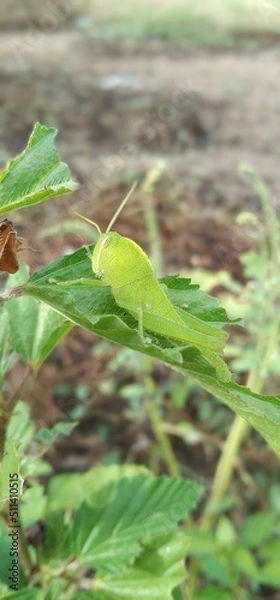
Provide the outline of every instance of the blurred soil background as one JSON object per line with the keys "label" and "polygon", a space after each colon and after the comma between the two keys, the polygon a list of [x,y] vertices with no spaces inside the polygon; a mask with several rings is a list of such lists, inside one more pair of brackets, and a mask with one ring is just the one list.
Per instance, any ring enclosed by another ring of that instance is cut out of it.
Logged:
{"label": "blurred soil background", "polygon": [[[63,160],[68,163],[80,187],[76,193],[11,215],[20,235],[31,249],[21,252],[32,272],[90,240],[90,234],[76,221],[74,210],[83,213],[104,228],[134,180],[140,182],[132,200],[118,220],[118,231],[132,237],[150,253],[150,235],[144,208],[147,193],[144,183],[149,173],[162,170],[153,190],[154,209],[158,220],[165,274],[178,273],[185,274],[194,268],[229,271],[238,281],[245,281],[239,255],[251,246],[250,236],[235,223],[240,211],[258,211],[259,203],[255,190],[240,170],[240,164],[250,163],[269,185],[276,202],[280,204],[279,160],[280,156],[279,120],[280,116],[280,11],[275,2],[209,0],[194,6],[192,2],[176,0],[125,0],[121,3],[61,0],[54,2],[1,0],[0,35],[0,166],[23,149],[35,122],[58,128],[57,147]],[[56,470],[82,470],[101,462],[128,461],[150,464],[152,455],[158,472],[167,469],[153,453],[155,442],[148,415],[149,392],[145,396],[143,379],[153,382],[154,390],[160,390],[164,401],[164,420],[169,424],[187,421],[198,435],[191,440],[173,437],[174,448],[184,475],[194,470],[207,484],[213,474],[222,438],[233,416],[225,406],[159,364],[154,364],[147,376],[144,359],[113,346],[75,327],[41,369],[26,396],[38,426],[45,426],[69,418],[81,418],[81,424],[68,439],[55,446],[49,457]],[[244,458],[248,472],[258,470],[263,463],[271,474],[275,469],[275,458],[255,432],[247,443]],[[256,485],[251,479],[246,493],[252,503],[265,508],[266,496],[256,498]],[[10,391],[22,380],[24,367],[17,363],[9,382]],[[174,408],[174,393],[181,396],[181,410]]]}

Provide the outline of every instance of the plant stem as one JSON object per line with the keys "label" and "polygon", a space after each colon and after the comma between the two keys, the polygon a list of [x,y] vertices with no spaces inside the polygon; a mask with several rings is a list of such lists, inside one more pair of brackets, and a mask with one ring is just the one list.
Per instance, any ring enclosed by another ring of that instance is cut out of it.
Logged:
{"label": "plant stem", "polygon": [[19,530],[19,551],[22,562],[22,565],[25,572],[27,576],[30,576],[33,568],[31,560],[28,549],[28,546],[23,532],[22,525]]}
{"label": "plant stem", "polygon": [[[222,453],[220,457],[213,482],[212,491],[206,506],[201,522],[200,527],[202,531],[208,532],[211,528],[216,517],[216,510],[223,498],[230,484],[233,473],[235,460],[239,449],[250,429],[250,424],[237,414],[234,420],[227,438],[224,445]],[[266,380],[269,367],[269,363],[274,351],[277,346],[279,326],[275,327],[271,327],[270,335],[268,340],[260,339],[258,341],[260,356],[264,347],[266,348],[262,361],[262,369],[252,369],[245,385],[255,392],[260,393]],[[191,600],[194,596],[196,590],[199,571],[198,561],[194,560],[189,571],[188,594],[188,599]]]}
{"label": "plant stem", "polygon": [[157,403],[157,398],[153,398],[149,403],[149,414],[154,433],[164,456],[168,469],[170,475],[174,477],[180,477],[180,472],[177,463],[176,458],[174,453],[170,442],[169,437],[164,431],[162,425],[162,421],[159,409]]}
{"label": "plant stem", "polygon": [[153,191],[156,184],[161,177],[166,164],[160,162],[152,169],[148,173],[141,188],[145,194],[144,205],[144,216],[149,239],[151,261],[152,263],[157,277],[162,276],[163,266],[161,239],[157,214],[153,199]]}
{"label": "plant stem", "polygon": [[[216,470],[211,493],[201,520],[200,529],[205,532],[210,531],[216,516],[216,509],[221,502],[230,484],[233,472],[235,459],[241,444],[248,432],[250,427],[248,423],[241,417],[238,414],[235,418],[226,441]],[[194,560],[191,565],[189,573],[188,590],[188,596],[189,600],[193,598],[196,590],[199,571],[198,561]]]}
{"label": "plant stem", "polygon": [[216,516],[215,507],[219,506],[231,482],[236,457],[239,449],[250,428],[250,424],[238,415],[235,418],[225,443],[223,449],[215,474],[211,494],[208,501],[206,509],[201,522],[201,529],[204,531],[209,531]]}
{"label": "plant stem", "polygon": [[[205,531],[209,531],[215,518],[215,509],[221,502],[230,484],[234,468],[235,459],[242,443],[249,431],[250,427],[249,423],[237,414],[234,420],[224,445],[222,453],[220,457],[213,482],[212,492],[209,498],[201,523],[201,529]],[[265,379],[265,375],[260,374],[260,370],[254,369],[250,372],[245,386],[256,392],[260,392]],[[268,367],[267,353],[270,357],[272,349],[272,343],[275,339],[274,331],[272,331],[270,338],[267,343],[267,352],[263,360],[264,369]]]}
{"label": "plant stem", "polygon": [[8,425],[9,419],[9,413],[5,404],[4,398],[3,397],[1,393],[0,398],[0,463],[2,462],[4,454],[5,443],[6,437],[6,433]]}
{"label": "plant stem", "polygon": [[8,426],[12,412],[18,401],[21,397],[25,388],[29,381],[29,379],[34,373],[29,367],[17,389],[6,404],[1,393],[0,398],[0,463],[4,457],[4,453],[7,431]]}
{"label": "plant stem", "polygon": [[34,374],[34,373],[31,368],[32,367],[29,367],[26,372],[20,384],[13,394],[9,400],[7,404],[7,408],[10,416],[12,412],[17,403],[23,394],[24,391],[26,387],[29,382],[29,380]]}

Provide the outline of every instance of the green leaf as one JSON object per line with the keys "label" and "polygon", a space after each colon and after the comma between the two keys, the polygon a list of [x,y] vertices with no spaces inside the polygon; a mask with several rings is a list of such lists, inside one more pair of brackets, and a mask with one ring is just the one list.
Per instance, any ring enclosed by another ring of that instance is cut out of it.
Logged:
{"label": "green leaf", "polygon": [[203,574],[211,581],[220,583],[222,585],[229,587],[234,584],[233,578],[234,574],[232,572],[231,566],[226,554],[222,555],[223,554],[214,553],[216,554],[201,556],[200,561],[200,567]]}
{"label": "green leaf", "polygon": [[[7,436],[7,440],[11,440],[15,447],[16,452],[19,459],[20,469],[22,477],[26,478],[31,476],[47,474],[51,471],[51,466],[40,458],[42,454],[42,446],[38,447],[38,452],[36,452],[36,447],[33,442],[35,435],[35,426],[30,417],[30,410],[26,403],[18,401],[13,411],[8,427]],[[32,446],[32,452],[28,451],[31,444]]]}
{"label": "green leaf", "polygon": [[161,283],[165,284],[169,298],[173,304],[179,308],[185,307],[192,314],[202,320],[221,327],[227,324],[239,323],[241,319],[230,320],[227,315],[225,309],[219,306],[219,300],[204,293],[197,284],[193,284],[190,279],[187,279],[176,276],[168,276],[160,280]]}
{"label": "green leaf", "polygon": [[233,600],[233,595],[222,588],[218,586],[210,585],[212,586],[207,586],[207,588],[200,592],[195,595],[194,600]]}
{"label": "green leaf", "polygon": [[14,409],[9,422],[7,433],[7,439],[11,439],[16,446],[19,454],[21,457],[25,455],[27,449],[34,437],[35,433],[35,426],[33,422],[30,417],[30,410],[27,404],[22,401],[18,401]]}
{"label": "green leaf", "polygon": [[[64,313],[67,318],[76,322],[88,329],[112,340],[156,357],[162,357],[167,356],[178,364],[182,363],[181,347],[183,343],[179,344],[161,335],[151,334],[150,338],[149,351],[139,335],[137,321],[117,305],[109,287],[100,286],[100,281],[93,275],[88,257],[84,248],[73,254],[58,260],[30,278],[23,291],[51,305],[57,310]],[[203,359],[199,350],[192,349],[204,367],[216,372],[207,361]],[[224,337],[217,326],[217,344],[221,346],[220,336]],[[217,354],[217,359],[224,365],[222,360]],[[98,326],[100,321],[101,330]],[[187,289],[189,284],[187,280]]]}
{"label": "green leaf", "polygon": [[77,422],[62,422],[55,424],[51,429],[43,428],[38,431],[35,436],[35,441],[41,442],[46,449],[51,446],[58,437],[62,435],[64,436],[68,436],[77,424]]}
{"label": "green leaf", "polygon": [[[223,383],[217,379],[215,369],[203,358],[199,351],[191,347],[183,348],[163,336],[152,335],[150,344],[144,345],[138,335],[137,322],[116,304],[109,287],[102,287],[94,276],[85,249],[82,248],[71,255],[60,259],[32,276],[21,291],[48,304],[68,319],[100,336],[138,351],[157,359],[190,376],[204,388],[227,404],[235,412],[245,419],[260,432],[277,454],[280,455],[280,398],[275,396],[267,396],[254,393],[249,389],[239,385],[232,381]],[[208,318],[216,323],[226,322],[226,318],[222,312],[217,316],[216,308],[211,301],[209,305]],[[189,302],[189,292],[193,293],[187,280],[185,284],[185,305]],[[181,289],[185,280],[175,278],[177,286],[179,280]],[[172,299],[175,304],[176,289],[172,288]],[[83,279],[87,284],[77,281],[72,280]],[[182,303],[182,288],[179,292]],[[205,316],[205,301],[202,311]],[[173,284],[174,278],[171,278],[171,288]],[[63,284],[58,286],[55,282]]]}
{"label": "green leaf", "polygon": [[174,479],[166,477],[157,478],[141,476],[133,479],[124,479],[120,481],[113,500],[108,504],[100,509],[96,509],[86,504],[81,505],[74,519],[72,534],[72,553],[88,565],[94,567],[102,567],[116,572],[141,553],[140,540],[144,538],[170,532],[180,520],[186,517],[187,512],[195,506],[203,490],[194,482],[181,479]]}
{"label": "green leaf", "polygon": [[196,530],[188,530],[189,536],[190,534],[191,542],[190,547],[188,553],[189,555],[194,557],[204,555],[210,555],[216,553],[217,549],[217,543],[212,533],[206,533],[202,531]]}
{"label": "green leaf", "polygon": [[[61,578],[57,577],[52,581],[48,583],[48,587],[47,591],[42,600],[57,600],[61,598],[67,598],[70,600],[74,599],[73,598],[72,594],[67,593],[67,589],[69,585],[68,581],[62,576]],[[84,595],[82,591],[79,595],[80,600],[84,600]]]}
{"label": "green leaf", "polygon": [[37,370],[51,352],[72,328],[72,324],[45,304],[38,302],[32,298],[22,297],[10,301],[8,304],[8,310],[10,322],[10,332],[12,347],[20,356],[24,362],[30,366],[33,370]]}
{"label": "green leaf", "polygon": [[2,389],[4,378],[11,365],[14,356],[14,352],[11,347],[10,339],[9,334],[9,323],[8,314],[6,306],[1,306],[0,309],[0,390]]}
{"label": "green leaf", "polygon": [[6,312],[5,306],[2,306],[0,310],[0,364],[5,359],[9,345],[9,327],[7,311]]}
{"label": "green leaf", "polygon": [[47,569],[50,571],[52,566],[61,568],[62,561],[68,560],[71,553],[71,533],[67,515],[60,512],[51,512],[48,516],[45,522],[45,529],[43,546],[39,551],[40,559],[39,561],[41,565],[47,565]]}
{"label": "green leaf", "polygon": [[[59,342],[71,329],[74,326],[62,316],[53,310],[46,304],[39,302],[31,297],[26,296],[13,299],[7,303],[7,311],[9,318],[10,334],[10,338],[13,349],[19,354],[23,361],[27,364],[34,370],[38,369],[46,358]],[[14,285],[18,285],[28,277],[27,267],[21,263],[19,271],[8,280],[8,289],[12,281]]]}
{"label": "green leaf", "polygon": [[125,477],[130,478],[135,477],[140,474],[152,477],[152,473],[142,466],[132,465],[112,465],[108,467],[96,467],[84,473],[71,473],[53,476],[49,482],[47,495],[48,499],[48,512],[62,510],[77,509],[84,500],[93,507],[101,507],[108,503],[113,496],[120,479]]}
{"label": "green leaf", "polygon": [[25,207],[45,201],[49,199],[72,191],[76,188],[76,184],[72,181],[70,172],[68,166],[64,163],[60,161],[59,155],[54,145],[54,139],[57,133],[56,128],[48,128],[37,123],[34,128],[27,145],[24,151],[14,159],[9,162],[6,168],[0,175],[0,215],[16,209]]}
{"label": "green leaf", "polygon": [[182,582],[186,577],[186,571],[184,561],[189,541],[185,534],[177,532],[176,535],[170,534],[159,537],[143,545],[144,549],[136,560],[134,566],[120,573],[100,575],[98,571],[94,584],[94,588],[98,591],[92,595],[95,600],[125,600],[129,599],[154,600],[172,600],[172,590]]}
{"label": "green leaf", "polygon": [[259,568],[256,562],[252,553],[248,551],[245,547],[241,546],[240,547],[235,545],[234,548],[233,556],[231,556],[231,562],[232,566],[234,565],[235,569],[241,573],[245,575],[252,580],[256,580]]}
{"label": "green leaf", "polygon": [[[264,559],[278,559],[279,563],[280,561],[280,539],[279,534],[276,539],[269,540],[269,541],[262,546],[259,551],[260,556]],[[277,534],[277,527],[275,533]]]}
{"label": "green leaf", "polygon": [[172,600],[184,600],[184,597],[181,588],[181,586],[177,586],[173,591],[172,596]]}
{"label": "green leaf", "polygon": [[21,504],[20,510],[21,514],[21,522],[24,528],[28,527],[34,523],[40,520],[45,518],[46,510],[46,505],[47,501],[43,486],[39,485],[38,483],[34,483],[31,487],[24,489]]}
{"label": "green leaf", "polygon": [[249,548],[258,548],[274,533],[277,521],[279,520],[277,513],[273,511],[264,511],[252,515],[246,520],[245,524],[241,533],[242,544]]}
{"label": "green leaf", "polygon": [[260,569],[257,574],[257,578],[258,582],[264,585],[271,587],[280,588],[280,579],[279,560],[275,560],[270,562]]}
{"label": "green leaf", "polygon": [[219,547],[230,547],[235,543],[236,539],[236,535],[235,530],[231,521],[225,516],[221,516],[218,522],[216,530],[216,539],[218,543]]}
{"label": "green leaf", "polygon": [[16,477],[17,474],[18,494],[20,497],[22,490],[23,481],[19,472],[19,463],[17,451],[16,446],[11,439],[7,439],[6,441],[3,461],[0,466],[0,508],[3,502],[8,500],[10,496],[10,476]]}

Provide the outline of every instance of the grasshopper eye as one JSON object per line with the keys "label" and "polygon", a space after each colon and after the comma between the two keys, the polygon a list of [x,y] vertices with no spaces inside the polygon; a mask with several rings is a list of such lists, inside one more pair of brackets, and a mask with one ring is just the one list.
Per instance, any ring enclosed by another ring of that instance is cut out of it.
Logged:
{"label": "grasshopper eye", "polygon": [[111,238],[109,234],[102,240],[101,245],[102,249],[107,248],[110,243],[111,239]]}

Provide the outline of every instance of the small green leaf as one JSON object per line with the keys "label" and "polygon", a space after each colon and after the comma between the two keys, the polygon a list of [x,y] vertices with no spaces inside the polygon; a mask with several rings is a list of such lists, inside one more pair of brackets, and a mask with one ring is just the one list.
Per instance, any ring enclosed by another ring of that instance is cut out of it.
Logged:
{"label": "small green leaf", "polygon": [[129,599],[162,600],[172,600],[172,590],[182,582],[186,577],[186,570],[184,561],[189,542],[185,534],[177,532],[175,536],[170,534],[153,539],[149,543],[143,544],[144,548],[139,557],[135,559],[135,564],[121,573],[100,575],[98,571],[94,586],[96,593],[93,597],[97,600],[125,600]]}
{"label": "small green leaf", "polygon": [[[34,423],[30,417],[30,410],[26,403],[18,401],[13,411],[8,427],[7,436],[7,440],[11,440],[15,446],[16,451],[19,459],[20,471],[24,478],[37,475],[38,476],[48,474],[51,470],[49,463],[44,462],[41,458],[42,452],[42,448],[38,446],[37,453],[36,450],[36,446],[33,442],[35,435],[35,427]],[[29,450],[32,445],[32,451]]]}
{"label": "small green leaf", "polygon": [[26,364],[28,364],[32,369],[37,370],[47,357],[57,345],[74,326],[68,321],[49,307],[31,298],[22,297],[10,301],[8,304],[8,311],[10,319],[10,330],[12,346]]}
{"label": "small green leaf", "polygon": [[[61,578],[57,577],[52,581],[48,585],[48,589],[41,600],[57,600],[61,598],[68,598],[69,600],[73,600],[73,595],[69,596],[69,590],[67,593],[67,590],[69,583],[62,575]],[[76,596],[81,600],[85,600],[83,591]]]}
{"label": "small green leaf", "polygon": [[232,594],[220,587],[215,585],[210,585],[212,586],[207,586],[207,588],[202,591],[197,593],[195,596],[195,600],[233,600],[233,598]]}
{"label": "small green leaf", "polygon": [[23,527],[27,527],[40,520],[45,518],[46,509],[46,505],[47,501],[43,486],[36,483],[31,486],[31,487],[24,489],[21,504],[20,510],[21,514],[21,520]]}
{"label": "small green leaf", "polygon": [[194,557],[202,555],[212,554],[216,553],[217,549],[217,544],[212,533],[207,533],[197,530],[187,530],[190,536],[191,542],[190,547],[188,553],[189,555]]}
{"label": "small green leaf", "polygon": [[15,443],[18,450],[19,455],[23,457],[28,447],[32,441],[34,437],[35,431],[35,426],[33,422],[30,417],[30,410],[27,404],[22,401],[18,401],[14,409],[9,422],[7,433],[7,438],[13,440],[13,443]]}
{"label": "small green leaf", "polygon": [[71,176],[68,166],[60,160],[59,155],[54,145],[54,139],[57,133],[56,128],[48,128],[37,123],[34,128],[27,145],[24,151],[14,159],[9,162],[6,168],[0,175],[0,215],[16,209],[25,207],[45,201],[49,199],[72,191],[77,187]]}
{"label": "small green leaf", "polygon": [[208,580],[219,583],[225,586],[230,587],[234,583],[233,579],[233,575],[230,563],[226,555],[227,554],[221,554],[213,553],[213,554],[200,557],[200,564],[202,573],[206,576]]}
{"label": "small green leaf", "polygon": [[16,446],[11,439],[8,438],[5,445],[4,457],[2,462],[0,466],[0,507],[3,502],[8,500],[10,496],[10,477],[13,477],[18,485],[18,496],[20,497],[22,490],[23,481],[19,472],[19,461]]}
{"label": "small green leaf", "polygon": [[230,520],[227,517],[223,516],[219,519],[216,530],[216,537],[219,547],[228,547],[233,545],[236,541],[236,537],[235,530]]}
{"label": "small green leaf", "polygon": [[[278,534],[277,538],[270,540],[266,543],[259,549],[259,553],[262,558],[267,560],[268,559],[274,559],[279,561],[280,564],[280,538]],[[276,535],[277,533],[277,528],[276,530]]]}
{"label": "small green leaf", "polygon": [[58,423],[49,429],[43,428],[37,432],[35,436],[35,440],[41,442],[46,448],[51,446],[57,438],[57,437],[62,435],[66,436],[70,434],[71,432],[77,424],[77,422],[62,422]]}
{"label": "small green leaf", "polygon": [[[7,303],[7,311],[9,318],[10,334],[10,338],[13,350],[17,352],[25,363],[35,370],[43,363],[46,358],[63,337],[70,331],[73,325],[59,314],[53,310],[47,305],[26,296],[13,299]],[[27,267],[21,263],[20,270],[16,274],[9,278],[8,285],[8,290],[12,282],[16,286],[28,277]]]}
{"label": "small green leaf", "polygon": [[79,557],[86,564],[95,568],[99,566],[107,569],[109,564],[111,572],[115,572],[134,558],[139,555],[141,551],[140,540],[148,536],[153,536],[169,532],[174,529],[179,521],[187,516],[188,511],[194,507],[200,497],[202,490],[196,483],[187,480],[164,477],[157,478],[141,476],[133,479],[124,479],[120,481],[113,500],[101,509],[96,509],[85,504],[81,505],[74,520],[72,534],[72,550],[75,556]]}
{"label": "small green leaf", "polygon": [[14,355],[15,354],[11,346],[9,332],[9,321],[8,314],[6,306],[0,306],[0,390],[2,389],[3,383],[4,378],[11,365]]}
{"label": "small green leaf", "polygon": [[0,364],[5,359],[9,346],[9,328],[8,317],[7,312],[5,306],[1,306],[0,311]]}
{"label": "small green leaf", "polygon": [[245,547],[241,546],[240,547],[235,545],[233,555],[231,558],[232,562],[232,566],[234,564],[236,569],[241,573],[254,580],[257,578],[257,574],[260,567],[256,564],[254,557],[251,552],[248,551]]}
{"label": "small green leaf", "polygon": [[72,473],[57,475],[51,478],[48,488],[48,512],[53,511],[75,509],[84,501],[95,507],[100,507],[105,505],[113,497],[120,478],[132,478],[142,474],[153,476],[144,466],[132,465],[112,465],[108,467],[96,467],[82,474]]}
{"label": "small green leaf", "polygon": [[280,579],[279,560],[275,560],[268,563],[262,568],[258,572],[256,577],[259,583],[266,585],[270,587],[280,588]]}
{"label": "small green leaf", "polygon": [[274,533],[276,524],[278,519],[277,513],[273,511],[264,511],[252,515],[247,519],[242,531],[241,536],[242,541],[245,546],[249,548],[258,548]]}
{"label": "small green leaf", "polygon": [[63,560],[68,560],[71,553],[71,537],[68,515],[58,512],[54,512],[49,514],[45,523],[45,529],[44,542],[42,547],[40,550],[40,564],[46,563],[49,571],[53,567],[59,566],[60,569]]}

